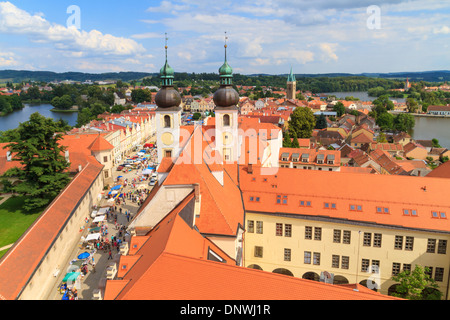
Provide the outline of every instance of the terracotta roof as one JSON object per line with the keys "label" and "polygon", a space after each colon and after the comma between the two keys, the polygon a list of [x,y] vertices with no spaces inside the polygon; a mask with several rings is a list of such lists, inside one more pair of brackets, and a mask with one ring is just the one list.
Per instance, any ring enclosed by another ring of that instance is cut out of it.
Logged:
{"label": "terracotta roof", "polygon": [[114,149],[114,147],[99,134],[93,142],[89,147],[88,149],[89,149],[94,152],[105,151]]}
{"label": "terracotta roof", "polygon": [[447,161],[429,173],[428,174],[426,177],[441,178],[450,178],[450,161]]}
{"label": "terracotta roof", "polygon": [[[146,236],[132,238],[130,251],[128,256],[122,256],[119,263],[120,280],[107,280],[106,285],[104,299],[109,300],[290,300],[345,300],[364,299],[368,300],[391,299],[395,298],[383,295],[370,290],[363,290],[355,291],[355,286],[338,286],[252,269],[236,266],[235,262],[209,240],[201,235],[181,218],[180,213],[193,198],[191,193],[180,205],[169,214]],[[215,255],[221,258],[223,262],[213,261],[210,251]],[[283,286],[283,290],[278,289]]]}

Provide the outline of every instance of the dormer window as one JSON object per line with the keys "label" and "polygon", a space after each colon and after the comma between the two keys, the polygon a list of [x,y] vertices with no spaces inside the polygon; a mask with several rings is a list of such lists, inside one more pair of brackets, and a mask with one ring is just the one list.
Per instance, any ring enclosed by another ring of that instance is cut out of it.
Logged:
{"label": "dormer window", "polygon": [[307,163],[309,162],[309,154],[302,154],[302,162]]}
{"label": "dormer window", "polygon": [[327,161],[329,165],[334,165],[335,161],[335,157],[334,155],[330,155],[327,157]]}

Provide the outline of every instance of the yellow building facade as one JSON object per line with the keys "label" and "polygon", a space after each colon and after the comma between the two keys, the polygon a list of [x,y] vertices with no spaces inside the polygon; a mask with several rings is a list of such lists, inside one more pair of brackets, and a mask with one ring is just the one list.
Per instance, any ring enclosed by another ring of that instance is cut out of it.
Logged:
{"label": "yellow building facade", "polygon": [[322,217],[303,217],[290,214],[273,214],[253,212],[246,212],[246,232],[244,238],[244,266],[318,281],[323,273],[333,274],[333,283],[361,283],[385,295],[395,289],[396,282],[392,280],[392,276],[403,270],[413,270],[416,265],[430,267],[432,279],[435,279],[444,298],[448,299],[448,279],[450,260],[447,246],[450,238],[449,233],[426,231],[375,225],[368,223],[346,221]]}

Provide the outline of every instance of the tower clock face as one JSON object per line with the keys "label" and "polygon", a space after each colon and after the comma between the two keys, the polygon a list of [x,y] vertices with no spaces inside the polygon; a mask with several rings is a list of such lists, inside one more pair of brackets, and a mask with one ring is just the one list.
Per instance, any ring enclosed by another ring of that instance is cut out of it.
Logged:
{"label": "tower clock face", "polygon": [[162,143],[167,146],[169,146],[173,144],[174,142],[174,136],[170,133],[167,132],[162,135]]}

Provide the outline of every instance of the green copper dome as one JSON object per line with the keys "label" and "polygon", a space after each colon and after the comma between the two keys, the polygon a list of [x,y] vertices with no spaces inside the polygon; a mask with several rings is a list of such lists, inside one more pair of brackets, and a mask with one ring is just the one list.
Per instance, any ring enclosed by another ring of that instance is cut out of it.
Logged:
{"label": "green copper dome", "polygon": [[160,73],[161,77],[173,77],[174,75],[174,69],[171,67],[170,66],[167,61],[166,61],[165,65],[161,68]]}
{"label": "green copper dome", "polygon": [[220,75],[223,76],[232,76],[233,74],[233,69],[229,65],[226,60],[225,62],[219,70]]}

